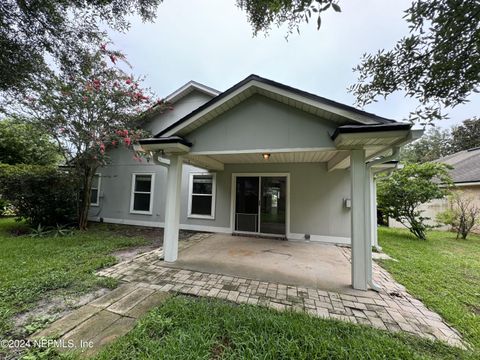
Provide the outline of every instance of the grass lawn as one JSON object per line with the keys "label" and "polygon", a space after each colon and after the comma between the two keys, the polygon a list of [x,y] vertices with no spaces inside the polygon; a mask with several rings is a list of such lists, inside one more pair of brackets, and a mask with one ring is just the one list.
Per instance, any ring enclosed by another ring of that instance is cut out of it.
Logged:
{"label": "grass lawn", "polygon": [[[404,334],[393,334],[363,326],[315,318],[304,314],[288,312],[280,313],[264,308],[244,305],[240,306],[222,301],[178,296],[168,300],[165,304],[149,312],[131,332],[118,340],[100,353],[97,359],[149,359],[153,358],[224,359],[250,358],[255,359],[349,359],[353,358],[376,359],[474,359],[477,354],[450,347],[440,342],[433,342]],[[118,232],[111,232],[106,225],[93,227],[87,232],[76,232],[72,237],[56,238],[33,238],[26,236],[12,236],[11,231],[19,226],[11,219],[0,219],[0,339],[15,337],[10,319],[17,314],[36,306],[37,302],[48,294],[83,293],[101,286],[115,286],[115,282],[96,277],[95,269],[113,264],[116,260],[110,253],[119,249],[146,244],[145,237],[132,236],[135,232],[123,236]],[[392,265],[396,266],[404,262],[401,250],[396,256],[392,249],[400,249],[410,242],[412,247],[417,244],[402,232],[382,232],[381,241],[386,250],[401,261]],[[475,328],[475,323],[464,320],[460,324],[450,321],[463,331],[473,343],[474,334],[467,331]],[[51,351],[39,353],[34,350],[29,353],[31,359],[41,358],[51,359],[60,357]],[[466,285],[455,277],[456,287],[452,286],[452,292]],[[468,257],[474,257],[472,249],[464,249]],[[472,280],[470,291],[479,285]],[[70,358],[76,355],[69,354],[60,356]],[[464,272],[463,276],[478,275]],[[437,271],[438,266],[433,264],[433,271]],[[413,276],[412,283],[420,277]]]}
{"label": "grass lawn", "polygon": [[465,240],[456,240],[454,233],[436,231],[428,232],[427,241],[416,240],[407,230],[382,228],[379,231],[379,241],[384,251],[398,261],[385,261],[381,263],[393,276],[397,281],[404,285],[410,293],[425,303],[428,307],[442,315],[444,319],[462,333],[465,338],[475,347],[480,359],[480,236],[472,236]]}
{"label": "grass lawn", "polygon": [[145,359],[159,358],[164,359],[347,359],[445,359],[472,358],[470,354],[437,342],[433,342],[402,334],[393,334],[362,326],[311,317],[303,313],[286,312],[280,313],[269,309],[247,305],[236,305],[218,300],[190,298],[180,296],[170,299],[162,306],[153,310],[127,335],[103,350],[97,357],[96,360]]}
{"label": "grass lawn", "polygon": [[0,339],[11,338],[19,335],[12,326],[11,320],[13,316],[34,306],[37,301],[52,293],[61,294],[83,293],[101,286],[112,287],[116,285],[114,281],[98,277],[94,274],[96,269],[116,263],[116,259],[109,254],[118,249],[145,244],[145,239],[138,237],[125,237],[107,231],[105,226],[94,226],[87,232],[77,232],[73,235],[68,237],[50,237],[34,238],[27,236],[12,236],[12,230],[26,227],[10,219],[2,218],[0,223]]}

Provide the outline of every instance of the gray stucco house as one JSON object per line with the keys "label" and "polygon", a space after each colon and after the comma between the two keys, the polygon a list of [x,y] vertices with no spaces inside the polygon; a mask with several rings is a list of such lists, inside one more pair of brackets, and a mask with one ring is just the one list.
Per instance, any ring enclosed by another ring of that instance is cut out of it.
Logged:
{"label": "gray stucco house", "polygon": [[91,213],[92,220],[126,224],[165,227],[164,240],[165,261],[176,261],[178,251],[178,229],[183,229],[227,233],[262,234],[292,240],[308,240],[352,245],[352,286],[358,289],[374,288],[371,275],[371,245],[376,243],[374,172],[382,170],[397,156],[399,147],[419,137],[422,133],[411,129],[411,125],[377,116],[255,75],[251,75],[222,93],[193,81],[188,83],[167,97],[175,110],[154,116],[143,125],[154,134],[152,138],[140,140],[140,149],[151,154],[152,161],[138,163],[127,149],[117,149],[111,152],[112,163],[100,170],[93,190]]}

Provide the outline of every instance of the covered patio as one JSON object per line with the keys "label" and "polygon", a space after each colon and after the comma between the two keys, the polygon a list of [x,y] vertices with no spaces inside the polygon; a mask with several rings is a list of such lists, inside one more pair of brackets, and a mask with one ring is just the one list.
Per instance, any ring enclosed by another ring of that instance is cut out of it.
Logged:
{"label": "covered patio", "polygon": [[351,266],[341,247],[330,244],[300,241],[288,241],[270,238],[235,236],[224,234],[212,234],[204,239],[187,246],[180,250],[178,258],[174,263],[166,263],[166,266],[210,273],[215,273],[264,281],[329,290],[344,291],[351,290]]}
{"label": "covered patio", "polygon": [[[374,173],[390,166],[387,162],[397,159],[400,147],[418,138],[422,132],[411,129],[412,125],[383,118],[265,79],[252,75],[175,122],[167,126],[152,138],[140,140],[141,150],[150,153],[154,163],[168,168],[166,188],[164,235],[165,262],[175,264],[182,260],[178,254],[178,236],[182,203],[181,192],[185,168],[193,166],[209,173],[211,188],[218,188],[218,197],[211,189],[207,195],[212,199],[207,216],[188,217],[185,221],[195,225],[214,224],[210,231],[228,233],[249,233],[255,235],[278,235],[289,240],[310,240],[351,245],[350,279],[347,283],[345,262],[336,269],[329,265],[327,256],[324,265],[312,261],[317,278],[327,283],[329,277],[336,277],[343,286],[349,284],[356,290],[379,289],[372,277],[372,245],[377,247]],[[215,247],[192,250],[186,260],[193,264],[203,249],[211,258],[220,245]],[[282,199],[275,212],[268,211],[264,201],[267,195]],[[260,263],[265,261],[255,250],[247,261]],[[242,258],[230,256],[229,268],[235,269]],[[283,263],[285,275],[289,272],[303,272],[292,263],[289,270]],[[233,249],[241,245],[241,240],[225,242]],[[265,273],[274,273],[280,269],[269,268]],[[318,253],[328,250],[319,246]],[[246,264],[237,267],[248,268]]]}

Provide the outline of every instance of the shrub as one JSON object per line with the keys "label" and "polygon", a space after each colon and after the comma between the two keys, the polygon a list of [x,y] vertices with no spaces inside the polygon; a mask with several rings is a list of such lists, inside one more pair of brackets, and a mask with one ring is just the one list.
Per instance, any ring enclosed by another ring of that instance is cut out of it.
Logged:
{"label": "shrub", "polygon": [[10,216],[14,215],[14,211],[13,207],[10,202],[0,196],[0,216]]}
{"label": "shrub", "polygon": [[44,226],[55,226],[58,224],[68,224],[76,221],[77,187],[77,182],[68,172],[59,170],[58,168],[35,165],[10,165],[0,164],[0,193],[2,198],[10,202],[14,207],[18,217],[25,220],[32,226],[36,227],[40,224]]}
{"label": "shrub", "polygon": [[[448,192],[448,188],[451,184],[451,179],[448,173],[449,167],[444,164],[427,162],[422,164],[407,164],[402,168],[395,171],[389,176],[382,178],[378,181],[377,194],[378,208],[386,215],[403,224],[413,234],[418,238],[422,240],[426,240],[426,231],[431,228],[426,222],[429,218],[422,215],[419,206],[432,200],[443,198]],[[440,184],[447,185],[441,188]]]}
{"label": "shrub", "polygon": [[437,215],[437,221],[451,226],[457,233],[457,240],[461,235],[462,239],[466,239],[468,235],[476,225],[480,224],[480,208],[476,206],[473,197],[466,194],[460,191],[456,191],[451,194],[449,199],[450,207],[449,209]]}

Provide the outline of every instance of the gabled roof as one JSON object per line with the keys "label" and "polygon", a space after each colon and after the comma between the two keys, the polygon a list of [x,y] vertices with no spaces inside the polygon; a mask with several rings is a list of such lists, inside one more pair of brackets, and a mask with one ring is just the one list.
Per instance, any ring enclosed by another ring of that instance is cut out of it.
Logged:
{"label": "gabled roof", "polygon": [[189,132],[205,123],[254,94],[260,94],[323,117],[332,121],[338,122],[342,125],[349,124],[366,125],[389,124],[396,123],[396,121],[375,115],[325,98],[320,96],[297,89],[256,75],[251,75],[246,78],[206,103],[155,135],[155,137],[178,135],[184,135]]}
{"label": "gabled roof", "polygon": [[463,183],[467,183],[480,182],[480,148],[475,148],[473,149],[461,151],[451,155],[446,156],[435,161],[437,162],[444,163],[452,166],[454,168],[449,172],[452,178],[454,183],[460,184]]}
{"label": "gabled roof", "polygon": [[202,92],[208,95],[215,96],[219,95],[221,92],[217,90],[207,86],[194,81],[189,81],[181,87],[166,97],[165,100],[170,103],[174,103],[190,93],[195,90]]}

